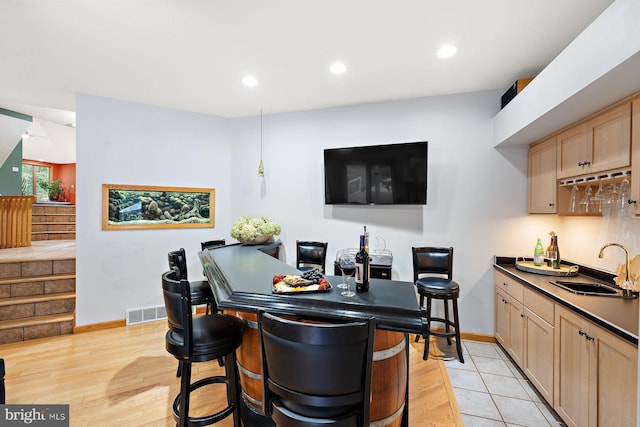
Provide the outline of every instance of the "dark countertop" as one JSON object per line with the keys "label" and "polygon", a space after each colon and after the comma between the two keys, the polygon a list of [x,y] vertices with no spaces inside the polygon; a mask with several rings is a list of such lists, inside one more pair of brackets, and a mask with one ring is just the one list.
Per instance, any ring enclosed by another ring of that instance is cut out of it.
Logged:
{"label": "dark countertop", "polygon": [[[424,314],[418,304],[413,283],[380,279],[371,279],[369,291],[349,298],[340,295],[341,290],[335,286],[341,282],[341,277],[324,275],[332,286],[331,291],[302,294],[277,294],[272,292],[273,275],[282,274],[300,274],[299,270],[277,259],[262,252],[266,248],[259,246],[230,245],[205,251],[198,253],[220,308],[249,312],[256,312],[262,308],[282,313],[314,318],[345,316],[372,316],[376,318],[376,328],[409,333],[421,333],[425,323]],[[350,284],[353,289],[354,285],[352,277]]]}
{"label": "dark countertop", "polygon": [[[638,346],[639,314],[639,305],[638,298],[631,299],[602,296],[582,295],[572,293],[548,282],[555,279],[606,283],[613,284],[613,275],[608,273],[581,266],[578,275],[568,278],[563,278],[536,274],[518,270],[515,265],[515,257],[499,257],[495,256],[494,267],[526,286],[546,296],[632,343]],[[567,265],[577,265],[574,263],[567,263]]]}

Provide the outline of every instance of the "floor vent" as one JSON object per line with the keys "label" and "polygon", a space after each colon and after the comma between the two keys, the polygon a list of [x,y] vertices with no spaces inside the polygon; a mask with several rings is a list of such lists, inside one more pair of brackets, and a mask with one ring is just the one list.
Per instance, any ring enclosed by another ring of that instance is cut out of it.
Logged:
{"label": "floor vent", "polygon": [[126,324],[129,325],[142,323],[156,320],[160,319],[164,319],[167,317],[166,310],[163,304],[159,306],[138,308],[126,310]]}

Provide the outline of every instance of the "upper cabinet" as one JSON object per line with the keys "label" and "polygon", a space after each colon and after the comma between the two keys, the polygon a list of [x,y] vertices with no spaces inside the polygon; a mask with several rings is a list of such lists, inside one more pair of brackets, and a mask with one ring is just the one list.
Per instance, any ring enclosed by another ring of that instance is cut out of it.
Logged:
{"label": "upper cabinet", "polygon": [[632,103],[632,164],[631,187],[631,196],[629,200],[629,203],[632,208],[633,215],[640,215],[640,135],[640,98],[636,98]]}
{"label": "upper cabinet", "polygon": [[591,173],[595,173],[612,169],[627,167],[631,165],[631,103],[627,102],[623,104],[607,110],[586,121],[572,127],[558,134],[557,139],[557,178],[561,179]]}
{"label": "upper cabinet", "polygon": [[528,207],[529,213],[557,213],[556,150],[556,136],[530,146],[528,159],[529,165],[528,169],[529,177],[529,190]]}

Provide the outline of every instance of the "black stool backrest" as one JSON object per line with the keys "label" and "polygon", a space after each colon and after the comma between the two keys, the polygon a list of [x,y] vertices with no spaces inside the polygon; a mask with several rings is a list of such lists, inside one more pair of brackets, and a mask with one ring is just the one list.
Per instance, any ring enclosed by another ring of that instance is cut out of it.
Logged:
{"label": "black stool backrest", "polygon": [[266,313],[259,313],[260,337],[263,361],[264,395],[264,412],[271,415],[271,404],[273,399],[290,411],[306,417],[338,417],[355,411],[360,420],[358,425],[369,425],[369,413],[371,382],[371,372],[375,323],[374,318],[360,319],[343,319],[341,323],[306,323],[285,319]]}
{"label": "black stool backrest", "polygon": [[452,280],[453,256],[453,247],[412,247],[413,258],[414,284],[418,279],[420,274],[436,274],[447,275],[448,279]]}
{"label": "black stool backrest", "polygon": [[180,248],[179,250],[172,251],[168,253],[168,258],[169,268],[171,269],[175,267],[179,270],[177,280],[188,280],[188,276],[186,258],[186,254],[184,248]]}
{"label": "black stool backrest", "polygon": [[303,264],[311,264],[320,266],[322,272],[325,273],[325,267],[328,243],[326,242],[300,241],[296,241],[297,253],[297,267],[299,267]]}
{"label": "black stool backrest", "polygon": [[162,274],[162,284],[165,308],[167,315],[169,330],[178,337],[181,335],[183,342],[182,356],[186,358],[191,356],[192,352],[192,342],[193,338],[192,331],[192,322],[191,299],[189,283],[187,280],[178,280],[179,273],[178,268],[174,267],[169,271]]}
{"label": "black stool backrest", "polygon": [[224,239],[221,239],[217,240],[213,240],[201,242],[201,250],[205,250],[205,249],[221,247],[226,245],[226,240]]}

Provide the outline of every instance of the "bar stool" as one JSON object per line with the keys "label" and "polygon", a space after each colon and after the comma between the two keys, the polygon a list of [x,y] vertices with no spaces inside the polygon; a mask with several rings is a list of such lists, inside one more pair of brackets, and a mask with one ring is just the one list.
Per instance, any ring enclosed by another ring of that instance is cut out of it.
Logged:
{"label": "bar stool", "polygon": [[[182,373],[180,391],[172,405],[173,415],[178,427],[188,427],[210,425],[232,415],[235,427],[241,427],[240,410],[240,390],[235,351],[241,344],[244,325],[241,320],[233,316],[222,314],[215,314],[193,317],[191,309],[191,294],[188,280],[178,280],[179,270],[174,267],[171,271],[165,272],[162,276],[163,293],[169,328],[165,337],[167,351],[178,359]],[[190,393],[202,387],[217,383],[226,384],[227,407],[213,414],[200,417],[189,417]],[[191,379],[192,363],[216,360],[224,357],[225,376],[213,376],[201,379],[192,384]]]}
{"label": "bar stool", "polygon": [[[414,282],[420,297],[420,306],[426,308],[427,326],[423,334],[425,341],[423,360],[427,360],[429,351],[430,335],[446,337],[449,345],[451,345],[451,338],[455,336],[458,357],[461,363],[464,363],[461,344],[457,300],[459,296],[459,284],[452,279],[453,253],[453,248],[429,247],[412,247],[413,259]],[[445,318],[431,317],[431,299],[443,300]],[[444,323],[445,331],[431,329],[431,322]],[[451,301],[453,310],[453,322],[449,316],[449,301]],[[436,274],[447,277],[419,277],[423,274]],[[415,342],[419,340],[420,335],[416,335]],[[426,306],[424,304],[425,297],[427,301]],[[455,328],[452,332],[451,327]]]}

